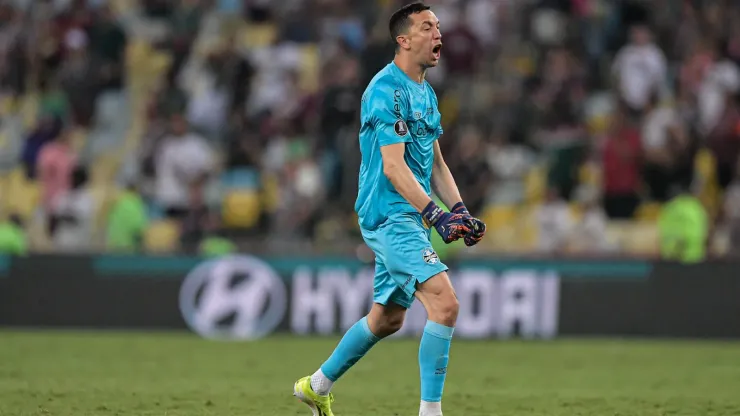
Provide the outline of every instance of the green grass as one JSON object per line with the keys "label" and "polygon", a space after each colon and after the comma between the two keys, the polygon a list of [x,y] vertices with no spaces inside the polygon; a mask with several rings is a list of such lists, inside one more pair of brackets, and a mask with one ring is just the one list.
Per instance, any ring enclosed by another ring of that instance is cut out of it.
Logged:
{"label": "green grass", "polygon": [[[313,371],[332,349],[337,339],[277,337],[253,343],[228,343],[204,341],[188,334],[136,333],[0,332],[0,415],[20,416],[39,415],[203,416],[310,415],[310,411],[291,396],[293,381]],[[740,343],[727,342],[568,340],[549,342],[465,342],[459,340],[453,343],[444,401],[446,416],[496,415],[511,416],[683,415],[688,416],[740,415]],[[380,343],[333,388],[337,398],[334,409],[338,416],[371,415],[418,415],[417,340],[390,340]]]}

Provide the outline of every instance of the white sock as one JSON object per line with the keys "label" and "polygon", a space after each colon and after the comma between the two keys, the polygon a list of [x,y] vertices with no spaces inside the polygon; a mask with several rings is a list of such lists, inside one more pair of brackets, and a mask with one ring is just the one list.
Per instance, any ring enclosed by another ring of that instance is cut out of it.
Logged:
{"label": "white sock", "polygon": [[311,387],[315,393],[323,396],[328,395],[334,383],[325,376],[321,369],[318,369],[311,377]]}
{"label": "white sock", "polygon": [[441,402],[427,402],[422,400],[420,403],[420,409],[419,416],[442,416]]}

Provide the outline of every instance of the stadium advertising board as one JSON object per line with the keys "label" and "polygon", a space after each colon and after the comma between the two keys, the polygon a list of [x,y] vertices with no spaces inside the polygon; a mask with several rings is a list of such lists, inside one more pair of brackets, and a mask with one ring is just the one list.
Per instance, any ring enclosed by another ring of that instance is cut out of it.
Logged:
{"label": "stadium advertising board", "polygon": [[[17,326],[152,329],[189,329],[209,339],[254,339],[276,332],[289,332],[302,335],[337,334],[347,329],[371,307],[373,267],[349,258],[275,257],[236,256],[214,260],[180,257],[71,257],[43,256],[6,260],[0,278],[0,325]],[[582,261],[478,260],[452,264],[450,273],[461,303],[456,335],[462,338],[549,338],[559,335],[618,335],[704,337],[740,337],[740,281],[735,263],[710,263],[691,267],[635,261]],[[426,318],[422,307],[417,304],[407,313],[407,321],[397,337],[420,334]]]}
{"label": "stadium advertising board", "polygon": [[[241,339],[259,338],[281,328],[297,334],[332,334],[345,331],[369,311],[373,293],[373,268],[365,267],[354,270],[329,264],[315,268],[299,265],[289,275],[281,276],[265,261],[252,256],[234,256],[204,263],[187,275],[180,292],[180,308],[189,327],[198,334],[210,338]],[[511,270],[498,275],[488,269],[450,271],[461,306],[456,333],[464,338],[482,338],[496,336],[552,337],[557,333],[559,282],[556,274],[529,270]],[[421,334],[426,320],[425,312],[417,301],[411,309],[399,336]]]}

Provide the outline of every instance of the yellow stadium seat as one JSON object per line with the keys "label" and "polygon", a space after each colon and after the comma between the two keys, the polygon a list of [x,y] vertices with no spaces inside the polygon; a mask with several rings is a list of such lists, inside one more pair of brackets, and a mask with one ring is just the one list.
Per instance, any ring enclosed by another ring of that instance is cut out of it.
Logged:
{"label": "yellow stadium seat", "polygon": [[624,229],[623,240],[623,252],[627,254],[636,255],[652,255],[658,253],[659,243],[659,234],[657,224],[632,222],[627,225]]}
{"label": "yellow stadium seat", "polygon": [[318,47],[315,45],[308,45],[301,48],[301,53],[302,57],[301,61],[300,76],[300,82],[302,87],[308,91],[313,92],[319,90],[321,66]]}
{"label": "yellow stadium seat", "polygon": [[450,93],[445,93],[441,98],[439,102],[439,110],[442,115],[442,124],[447,125],[454,124],[458,117],[460,110],[460,101],[458,97],[454,94]]}
{"label": "yellow stadium seat", "polygon": [[575,221],[578,222],[582,220],[584,213],[584,211],[583,206],[577,203],[569,203],[569,205],[568,205],[571,218]]}
{"label": "yellow stadium seat", "polygon": [[9,195],[10,183],[10,172],[5,172],[0,174],[0,216],[7,215],[8,213],[6,207],[9,201],[9,197],[6,197]]}
{"label": "yellow stadium seat", "polygon": [[40,104],[39,98],[37,94],[28,94],[23,97],[20,110],[21,112],[24,127],[29,130],[34,128],[37,122],[37,118]]}
{"label": "yellow stadium seat", "polygon": [[174,252],[179,247],[180,230],[177,222],[169,220],[164,220],[153,222],[147,229],[144,236],[144,246],[147,252],[161,254]]}
{"label": "yellow stadium seat", "polygon": [[697,173],[703,177],[708,178],[714,179],[716,170],[714,157],[708,149],[704,148],[698,151],[695,157],[694,163],[695,167]]}
{"label": "yellow stadium seat", "polygon": [[28,181],[21,169],[15,169],[9,176],[7,185],[8,191],[8,196],[5,207],[8,213],[19,214],[25,221],[31,218],[40,200],[40,187],[36,182]]}
{"label": "yellow stadium seat", "polygon": [[279,191],[280,193],[278,178],[274,175],[267,174],[263,176],[262,184],[263,190],[262,199],[263,197],[263,203],[262,208],[267,212],[274,212],[278,205],[280,200]]}
{"label": "yellow stadium seat", "polygon": [[493,230],[500,229],[506,226],[514,224],[517,217],[517,209],[515,206],[505,205],[493,205],[486,208],[482,216],[482,220],[486,223],[488,230]]}
{"label": "yellow stadium seat", "polygon": [[540,204],[543,202],[547,186],[546,171],[541,167],[532,167],[525,177],[525,199],[528,204]]}
{"label": "yellow stadium seat", "polygon": [[601,183],[601,173],[599,168],[595,164],[591,163],[585,163],[580,167],[579,172],[579,181],[581,184],[590,185],[595,187],[599,187]]}
{"label": "yellow stadium seat", "polygon": [[637,210],[635,214],[635,218],[639,221],[650,222],[656,222],[660,213],[662,206],[660,203],[652,202],[647,202],[640,205]]}
{"label": "yellow stadium seat", "polygon": [[244,27],[240,36],[240,40],[241,46],[248,49],[264,47],[273,43],[277,36],[277,29],[275,25],[271,24],[251,24]]}
{"label": "yellow stadium seat", "polygon": [[227,194],[222,204],[223,208],[222,216],[224,223],[227,227],[242,228],[250,228],[254,226],[259,219],[261,206],[258,192],[250,190],[236,190]]}

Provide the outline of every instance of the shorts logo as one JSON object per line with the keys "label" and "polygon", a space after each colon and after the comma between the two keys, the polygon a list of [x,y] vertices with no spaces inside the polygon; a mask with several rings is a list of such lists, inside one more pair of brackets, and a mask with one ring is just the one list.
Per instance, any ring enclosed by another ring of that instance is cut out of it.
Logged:
{"label": "shorts logo", "polygon": [[397,135],[401,137],[406,136],[408,133],[408,128],[406,124],[403,120],[399,120],[395,122],[394,126],[394,130]]}
{"label": "shorts logo", "polygon": [[436,264],[439,262],[439,258],[436,252],[431,248],[427,248],[422,251],[422,255],[425,262],[429,264]]}

